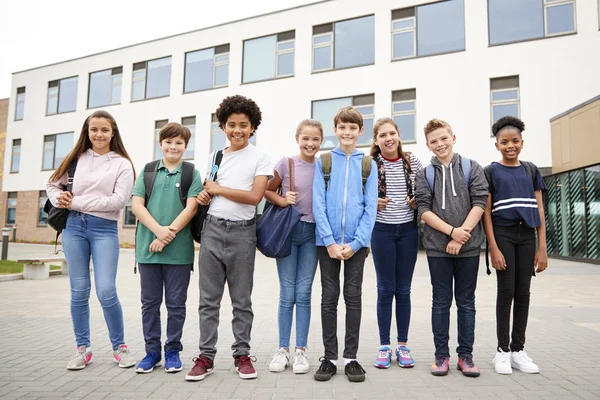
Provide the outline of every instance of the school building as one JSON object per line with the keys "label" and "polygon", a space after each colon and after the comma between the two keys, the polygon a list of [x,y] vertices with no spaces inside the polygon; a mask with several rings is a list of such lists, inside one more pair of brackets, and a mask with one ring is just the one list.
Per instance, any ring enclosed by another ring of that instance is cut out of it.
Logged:
{"label": "school building", "polygon": [[[600,0],[377,0],[329,0],[249,18],[14,73],[9,101],[4,166],[2,209],[6,225],[16,224],[18,240],[54,240],[54,232],[46,226],[41,208],[45,200],[45,182],[76,141],[85,118],[96,109],[105,109],[115,117],[138,173],[146,163],[158,157],[157,133],[167,121],[182,122],[195,133],[185,157],[194,162],[204,177],[209,152],[226,145],[226,138],[215,122],[214,113],[223,97],[239,93],[256,100],[263,113],[263,122],[256,133],[255,144],[276,159],[297,151],[294,136],[297,122],[310,117],[321,120],[326,130],[323,151],[335,147],[332,116],[342,106],[354,105],[365,118],[365,133],[359,140],[359,147],[367,152],[371,141],[373,121],[391,115],[399,125],[405,150],[412,151],[426,164],[430,157],[421,128],[433,117],[449,120],[457,137],[456,150],[484,165],[499,158],[489,127],[502,115],[517,115],[526,122],[524,158],[534,162],[547,174],[553,165],[550,118],[600,93]],[[120,224],[122,242],[133,243],[135,220],[128,206]]]}

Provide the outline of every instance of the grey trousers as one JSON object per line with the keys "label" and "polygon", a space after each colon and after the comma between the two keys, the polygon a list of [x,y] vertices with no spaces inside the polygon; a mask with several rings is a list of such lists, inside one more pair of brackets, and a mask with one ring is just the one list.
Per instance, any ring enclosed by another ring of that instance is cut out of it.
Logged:
{"label": "grey trousers", "polygon": [[199,312],[200,340],[199,345],[200,353],[210,359],[214,359],[217,351],[218,330],[220,307],[225,285],[227,283],[233,310],[232,329],[235,342],[231,346],[234,357],[250,354],[250,345],[253,316],[251,297],[253,285],[253,278],[256,248],[256,228],[254,219],[246,221],[232,221],[218,218],[208,215],[204,223],[199,261],[199,285],[200,289]]}

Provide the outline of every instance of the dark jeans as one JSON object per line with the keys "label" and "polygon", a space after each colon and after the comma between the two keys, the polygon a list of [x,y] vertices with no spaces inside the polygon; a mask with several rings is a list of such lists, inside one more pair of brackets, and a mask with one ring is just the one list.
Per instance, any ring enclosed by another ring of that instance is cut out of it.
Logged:
{"label": "dark jeans", "polygon": [[[338,360],[337,321],[337,307],[340,294],[340,282],[341,260],[330,258],[326,247],[318,245],[317,249],[321,275],[322,296],[321,305],[321,316],[323,341],[325,352],[324,357],[330,360]],[[344,278],[343,293],[346,306],[345,331],[345,346],[342,358],[356,359],[358,348],[362,306],[362,286],[364,266],[367,248],[362,248],[349,259],[344,261]]]}
{"label": "dark jeans", "polygon": [[390,328],[392,316],[392,303],[395,297],[396,302],[395,311],[397,330],[397,342],[404,342],[408,341],[408,334],[411,312],[411,285],[418,251],[419,231],[417,225],[413,222],[398,224],[386,224],[377,222],[373,230],[371,242],[374,262],[377,278],[377,316],[380,340],[380,345],[390,345]]}
{"label": "dark jeans", "polygon": [[163,298],[163,289],[167,312],[167,338],[164,348],[165,353],[173,349],[181,351],[183,347],[181,343],[182,332],[186,316],[186,302],[191,270],[191,265],[150,264],[140,263],[138,267],[140,276],[141,287],[142,319],[146,353],[161,351],[161,328],[160,309]]}
{"label": "dark jeans", "polygon": [[453,280],[454,282],[454,296],[456,300],[457,308],[458,347],[457,352],[459,356],[471,355],[473,350],[475,327],[475,294],[479,264],[479,256],[467,257],[428,257],[433,292],[432,311],[432,328],[436,355],[450,356],[448,344],[449,340],[450,310],[453,297]]}
{"label": "dark jeans", "polygon": [[[497,271],[497,294],[496,311],[498,348],[506,352],[510,351],[517,352],[523,350],[525,342],[525,333],[527,325],[530,300],[530,291],[531,279],[534,272],[534,261],[536,249],[535,229],[520,224],[507,227],[494,226],[494,235],[499,248],[506,260],[506,269],[502,271]],[[510,317],[513,300],[514,301],[512,336],[512,341],[510,341]]]}

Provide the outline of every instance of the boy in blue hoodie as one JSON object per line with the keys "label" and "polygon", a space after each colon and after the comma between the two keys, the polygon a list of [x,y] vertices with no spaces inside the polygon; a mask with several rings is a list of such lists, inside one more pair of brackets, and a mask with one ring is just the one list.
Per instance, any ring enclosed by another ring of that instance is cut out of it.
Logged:
{"label": "boy in blue hoodie", "polygon": [[356,359],[358,349],[362,304],[362,292],[363,270],[372,231],[375,224],[377,208],[377,169],[374,161],[370,160],[370,174],[363,185],[363,157],[369,157],[356,149],[357,139],[364,131],[362,115],[352,107],[347,107],[338,111],[334,119],[334,131],[340,144],[326,156],[331,158],[331,168],[327,183],[323,169],[323,156],[317,160],[313,184],[313,212],[316,223],[316,242],[321,273],[322,298],[321,306],[322,331],[325,356],[320,358],[321,364],[314,377],[318,381],[328,381],[337,371],[338,348],[337,331],[337,308],[340,292],[340,279],[341,261],[344,260],[344,284],[343,291],[346,308],[346,328],[344,353],[345,373],[351,382],[360,382],[365,380],[365,372]]}

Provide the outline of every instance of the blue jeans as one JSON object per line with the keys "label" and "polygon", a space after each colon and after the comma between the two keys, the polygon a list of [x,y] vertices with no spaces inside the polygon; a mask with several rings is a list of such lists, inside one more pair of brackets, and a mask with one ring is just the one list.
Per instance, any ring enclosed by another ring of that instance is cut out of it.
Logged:
{"label": "blue jeans", "polygon": [[432,328],[436,355],[450,356],[448,343],[449,339],[450,312],[453,296],[453,280],[454,282],[454,295],[458,309],[457,314],[458,342],[457,352],[459,356],[471,355],[473,350],[475,327],[475,294],[479,264],[479,256],[467,257],[428,257],[433,292],[432,311]]}
{"label": "blue jeans", "polygon": [[317,263],[317,249],[315,243],[315,223],[300,221],[292,231],[292,252],[288,257],[276,259],[278,273],[280,285],[280,293],[278,313],[279,335],[279,347],[289,348],[294,306],[296,304],[296,347],[306,348],[311,315],[311,300],[312,286],[316,271]]}
{"label": "blue jeans", "polygon": [[418,251],[419,239],[419,233],[418,226],[413,222],[398,224],[386,224],[377,222],[372,233],[371,245],[377,278],[377,316],[380,340],[380,345],[390,345],[390,330],[392,315],[392,304],[394,297],[396,301],[395,310],[398,342],[407,342],[411,311],[411,285]]}
{"label": "blue jeans", "polygon": [[92,257],[95,286],[98,299],[103,309],[104,317],[108,327],[109,335],[114,351],[120,344],[124,344],[124,332],[123,315],[116,289],[116,278],[119,254],[118,222],[74,211],[70,211],[66,226],[62,234],[62,244],[67,262],[71,292],[71,314],[77,346],[90,346],[90,324],[89,301],[91,285],[90,276],[90,256]]}

